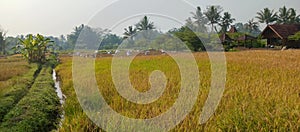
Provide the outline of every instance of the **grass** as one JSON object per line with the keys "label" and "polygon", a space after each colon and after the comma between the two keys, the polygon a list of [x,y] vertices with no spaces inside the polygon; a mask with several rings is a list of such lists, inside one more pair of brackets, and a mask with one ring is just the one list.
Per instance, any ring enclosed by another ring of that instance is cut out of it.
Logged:
{"label": "grass", "polygon": [[59,99],[56,94],[54,87],[54,83],[52,79],[52,68],[48,66],[43,66],[42,70],[35,80],[34,84],[32,86],[24,98],[21,99],[17,104],[9,113],[5,115],[0,127],[0,131],[6,132],[13,131],[50,131],[56,128],[58,122],[59,112],[60,110]]}
{"label": "grass", "polygon": [[12,109],[15,105],[17,103],[28,93],[29,89],[34,81],[35,77],[35,75],[39,72],[39,68],[37,64],[32,64],[30,65],[30,69],[28,72],[21,76],[18,76],[8,80],[8,81],[10,84],[10,86],[8,86],[0,92],[0,123],[2,122],[4,115]]}
{"label": "grass", "polygon": [[0,61],[0,81],[0,93],[6,88],[14,84],[14,81],[10,80],[14,77],[20,76],[26,73],[30,70],[31,66],[29,65],[27,61],[19,57],[8,57],[7,59],[5,58],[1,58]]}
{"label": "grass", "polygon": [[[210,120],[205,125],[199,125],[198,120],[209,91],[210,85],[210,62],[206,53],[194,53],[198,65],[201,81],[201,85],[197,102],[188,116],[171,131],[300,131],[300,80],[299,76],[300,70],[300,51],[296,50],[290,51],[250,51],[226,53],[227,61],[227,79],[225,92],[218,108]],[[133,85],[136,89],[143,92],[149,90],[150,86],[148,81],[148,77],[153,70],[159,70],[163,71],[168,79],[167,87],[162,97],[155,102],[148,105],[140,105],[134,104],[122,98],[117,92],[112,81],[110,70],[111,58],[98,58],[96,61],[96,77],[99,89],[109,105],[116,111],[128,117],[143,119],[154,117],[162,113],[172,106],[179,93],[179,82],[180,78],[177,66],[173,59],[167,56],[141,56],[134,59],[130,67],[130,78]],[[87,118],[83,112],[77,100],[72,81],[72,58],[64,56],[61,60],[62,64],[56,68],[61,80],[63,93],[68,97],[64,105],[65,115],[65,119],[59,131],[103,131]]]}

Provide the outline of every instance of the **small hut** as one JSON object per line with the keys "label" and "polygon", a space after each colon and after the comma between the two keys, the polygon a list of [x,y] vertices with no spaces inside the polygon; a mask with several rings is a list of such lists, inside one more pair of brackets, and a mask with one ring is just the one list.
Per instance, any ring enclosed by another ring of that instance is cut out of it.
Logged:
{"label": "small hut", "polygon": [[265,28],[261,34],[262,38],[263,39],[267,39],[267,46],[279,46],[283,47],[285,46],[289,48],[300,48],[300,44],[299,41],[293,41],[288,39],[288,37],[300,31],[300,24],[276,24],[272,25],[269,25]]}
{"label": "small hut", "polygon": [[252,47],[253,41],[257,40],[257,38],[246,34],[242,36],[236,39],[236,40],[239,44],[242,43],[245,48],[246,46],[246,42],[248,41],[252,42],[251,43],[250,47],[248,45],[248,48],[250,48]]}
{"label": "small hut", "polygon": [[225,45],[230,43],[234,40],[230,38],[229,35],[226,34],[226,33],[222,33],[224,34],[219,35],[220,40],[223,45]]}
{"label": "small hut", "polygon": [[230,31],[229,29],[228,33],[237,33],[238,32],[235,26],[231,26]]}

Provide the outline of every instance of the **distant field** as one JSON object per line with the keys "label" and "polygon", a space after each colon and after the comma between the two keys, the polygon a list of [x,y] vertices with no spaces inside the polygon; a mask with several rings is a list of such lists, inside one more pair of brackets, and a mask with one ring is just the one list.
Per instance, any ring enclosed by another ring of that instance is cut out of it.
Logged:
{"label": "distant field", "polygon": [[[210,120],[204,125],[198,125],[198,119],[210,88],[210,62],[206,53],[194,53],[199,69],[201,85],[197,102],[192,111],[173,131],[238,131],[300,131],[300,80],[300,51],[296,50],[290,50],[288,51],[250,51],[226,53],[227,61],[227,79],[225,93],[217,110]],[[179,82],[180,78],[178,68],[175,62],[170,57],[164,56],[138,56],[132,63],[130,69],[130,78],[133,85],[136,89],[142,92],[147,91],[150,86],[148,82],[149,74],[154,70],[159,70],[163,71],[168,79],[167,87],[162,97],[157,101],[149,105],[139,105],[131,103],[121,97],[115,89],[112,80],[110,68],[111,61],[110,57],[96,59],[96,77],[99,88],[107,102],[114,110],[128,117],[145,119],[157,116],[172,106],[176,99],[179,92]],[[63,92],[67,97],[64,107],[65,113],[65,119],[59,131],[102,131],[98,127],[89,120],[83,112],[77,100],[72,81],[72,57],[62,57],[60,65],[56,69],[61,80]]]}

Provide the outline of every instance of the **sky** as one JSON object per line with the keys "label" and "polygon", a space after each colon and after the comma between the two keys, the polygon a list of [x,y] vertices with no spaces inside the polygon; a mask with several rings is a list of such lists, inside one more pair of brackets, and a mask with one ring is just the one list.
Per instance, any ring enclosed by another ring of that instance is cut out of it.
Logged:
{"label": "sky", "polygon": [[[7,31],[7,36],[13,36],[30,33],[35,34],[39,33],[48,36],[57,36],[69,34],[73,31],[74,27],[83,24],[89,25],[100,28],[106,28],[111,29],[113,33],[121,34],[125,27],[137,23],[143,15],[149,15],[152,21],[156,24],[156,28],[163,31],[179,26],[189,17],[191,17],[190,12],[193,12],[198,5],[205,11],[207,6],[212,5],[220,5],[224,10],[229,12],[237,20],[234,22],[246,22],[255,17],[257,12],[267,7],[276,11],[281,7],[285,6],[289,8],[295,8],[298,14],[300,14],[300,0],[0,0],[0,24],[1,28]],[[261,24],[261,28],[265,27]]]}

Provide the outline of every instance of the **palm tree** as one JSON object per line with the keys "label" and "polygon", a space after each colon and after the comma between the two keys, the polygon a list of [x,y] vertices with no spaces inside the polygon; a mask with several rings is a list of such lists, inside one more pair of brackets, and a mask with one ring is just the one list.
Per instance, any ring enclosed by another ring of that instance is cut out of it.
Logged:
{"label": "palm tree", "polygon": [[268,25],[276,21],[277,19],[277,13],[273,11],[275,10],[270,10],[269,8],[264,8],[264,9],[259,12],[258,12],[256,17],[259,21],[260,23],[264,23]]}
{"label": "palm tree", "polygon": [[141,31],[144,30],[150,30],[155,29],[154,24],[153,22],[150,22],[147,16],[143,16],[145,17],[138,23],[136,25],[137,30]]}
{"label": "palm tree", "polygon": [[225,12],[223,17],[222,18],[220,23],[218,24],[220,25],[222,29],[221,28],[221,32],[225,33],[229,27],[233,22],[234,21],[236,20],[233,18],[231,18],[231,14],[230,14],[227,12]]}
{"label": "palm tree", "polygon": [[126,39],[128,38],[132,39],[132,37],[136,34],[137,30],[138,29],[136,29],[131,26],[129,26],[127,30],[127,28],[123,29],[126,31],[123,33],[124,37],[122,38]]}
{"label": "palm tree", "polygon": [[255,22],[254,19],[252,19],[248,21],[246,25],[247,30],[248,29],[250,34],[254,31],[260,30],[259,29],[258,22]]}
{"label": "palm tree", "polygon": [[126,31],[122,34],[124,35],[123,39],[128,39],[128,41],[131,45],[132,44],[134,43],[134,39],[133,38],[136,34],[137,33],[137,29],[132,27],[133,26],[129,26],[127,30],[127,28],[123,29]]}
{"label": "palm tree", "polygon": [[285,24],[289,23],[290,12],[291,14],[290,10],[288,10],[285,6],[279,9],[279,13],[277,19],[277,23],[280,24]]}
{"label": "palm tree", "polygon": [[213,32],[214,28],[215,28],[216,33],[217,31],[218,30],[214,27],[214,24],[218,24],[221,18],[221,15],[220,15],[223,10],[220,6],[209,6],[208,8],[207,6],[207,11],[204,13],[207,18],[208,19],[210,23],[209,23],[211,26],[211,32]]}
{"label": "palm tree", "polygon": [[196,21],[194,22],[196,26],[196,31],[199,32],[206,32],[206,30],[207,30],[205,26],[208,22],[207,18],[205,16],[202,12],[200,7],[197,7],[195,14],[194,12],[191,12],[192,16],[193,14],[193,19]]}
{"label": "palm tree", "polygon": [[287,22],[291,24],[300,23],[300,15],[298,15],[296,14],[296,10],[294,8],[290,8],[289,11],[290,15],[289,16],[289,22]]}

